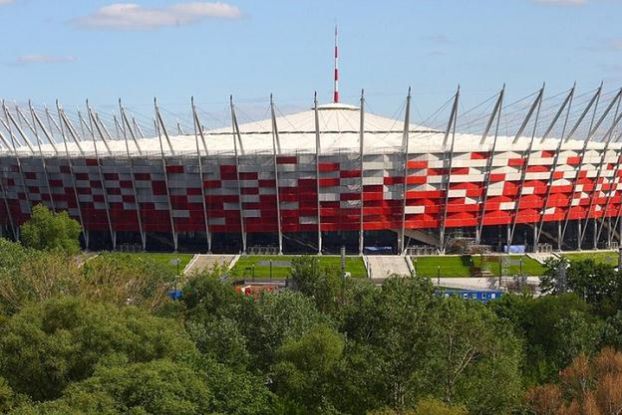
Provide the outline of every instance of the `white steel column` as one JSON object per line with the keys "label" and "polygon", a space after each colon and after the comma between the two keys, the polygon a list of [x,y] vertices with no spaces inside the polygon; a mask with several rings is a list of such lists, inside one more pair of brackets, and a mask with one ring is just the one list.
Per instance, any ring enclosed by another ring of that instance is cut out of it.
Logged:
{"label": "white steel column", "polygon": [[[568,122],[576,88],[576,83],[571,89],[562,106],[556,116],[554,122],[560,116],[564,109],[566,109],[566,114],[560,138],[553,157],[553,162],[550,169],[550,174],[547,182],[546,193],[538,224],[535,229],[534,246],[534,251],[537,249],[544,224],[544,220],[548,206],[549,199],[551,194],[551,189],[555,180],[554,175],[558,166],[558,162],[565,136]],[[544,137],[539,141],[543,144]],[[580,118],[579,123],[583,119],[584,115]],[[546,136],[551,132],[547,131]],[[588,112],[584,112],[585,115]]]}
{"label": "white steel column", "polygon": [[[61,117],[62,110],[57,100],[56,105],[60,123],[59,131],[60,130],[64,145],[70,176],[72,183],[76,205],[78,211],[78,215],[84,238],[87,250],[89,249],[90,245],[89,231],[86,229],[83,218],[79,197],[75,180],[73,165],[68,147],[67,140]],[[49,111],[48,114],[49,117]]]}
{"label": "white steel column", "polygon": [[321,147],[320,132],[319,117],[317,95],[317,91],[314,95],[314,110],[315,132],[315,138],[316,140],[315,145],[316,155],[315,153],[316,169],[316,181],[317,203],[317,209],[318,255],[322,255],[322,241],[321,218],[320,182],[320,159]]}
{"label": "white steel column", "polygon": [[[580,172],[584,165],[585,154],[589,143],[599,128],[600,126],[616,103],[622,93],[622,89],[612,100],[595,125],[592,124],[589,131],[581,151],[580,162],[576,171],[575,179],[573,184],[571,196],[570,197],[568,209],[565,216],[564,225],[562,229],[562,240],[565,235],[566,230],[574,197],[578,184],[579,176]],[[581,242],[579,237],[578,244],[578,249],[581,249]],[[594,117],[595,116],[597,107],[595,107]],[[577,221],[581,222],[581,218]],[[582,235],[581,231],[578,235]]]}
{"label": "white steel column", "polygon": [[275,110],[272,94],[270,96],[270,103],[272,126],[272,137],[273,157],[273,161],[275,181],[276,202],[278,235],[278,249],[279,255],[283,255],[283,238],[281,220],[280,200],[279,181],[277,157],[277,152],[280,153],[280,144],[278,128],[276,119]]}
{"label": "white steel column", "polygon": [[476,230],[476,244],[480,244],[486,211],[486,206],[488,198],[488,189],[490,181],[490,176],[492,171],[494,156],[496,151],[497,141],[499,130],[501,115],[505,91],[505,84],[500,92],[484,132],[480,141],[480,145],[483,146],[495,120],[496,120],[495,132],[491,149],[484,172],[483,190],[482,190],[483,194],[480,199],[481,203],[478,216],[478,222]]}
{"label": "white steel column", "polygon": [[208,154],[203,129],[199,120],[193,96],[191,99],[191,104],[193,115],[193,121],[195,136],[195,140],[198,162],[200,181],[204,222],[208,248],[208,253],[211,253],[212,237],[209,226],[209,222],[204,183],[205,181],[203,171],[203,167],[202,158],[199,146],[199,134],[207,157]]}
{"label": "white steel column", "polygon": [[458,86],[446,132],[443,142],[443,148],[445,150],[450,133],[451,135],[451,140],[448,163],[446,161],[443,163],[443,167],[446,171],[445,175],[444,173],[445,191],[444,203],[441,207],[442,211],[439,239],[440,245],[440,251],[443,255],[446,249],[445,240],[446,223],[448,210],[447,206],[449,202],[449,196],[451,184],[451,173],[453,162],[453,157],[457,119],[458,106],[460,94],[460,86]]}
{"label": "white steel column", "polygon": [[243,253],[246,253],[247,249],[247,237],[245,229],[244,211],[243,206],[241,188],[239,166],[238,139],[241,147],[242,142],[234,107],[232,95],[230,97],[230,105],[233,130],[233,138],[235,161],[238,196],[241,232]]}
{"label": "white steel column", "polygon": [[[160,146],[162,163],[165,183],[166,193],[169,209],[169,214],[171,230],[173,238],[174,250],[176,253],[178,250],[178,235],[176,231],[175,223],[173,213],[173,208],[170,196],[169,181],[168,179],[167,164],[162,139],[161,127],[164,130],[164,126],[162,123],[162,119],[159,113],[159,109],[157,103],[157,101],[154,97],[154,105],[156,117],[154,121],[154,126],[158,136]],[[169,146],[172,148],[169,141]]]}
{"label": "white steel column", "polygon": [[[135,176],[133,165],[133,158],[130,152],[129,147],[128,134],[124,123],[121,130],[125,143],[126,153],[128,158],[128,162],[130,171],[130,181],[132,186],[132,190],[134,198],[134,202],[136,206],[136,215],[140,233],[142,250],[146,252],[146,234],[143,227],[142,221],[142,217],[141,208],[136,189]],[[120,99],[118,103],[119,106],[120,114],[123,114],[124,110]],[[137,149],[140,154],[140,149],[137,145]],[[115,118],[116,121],[116,115]]]}
{"label": "white steel column", "polygon": [[116,246],[117,242],[116,237],[116,232],[113,227],[110,212],[110,207],[108,202],[108,198],[107,191],[105,183],[105,178],[102,169],[102,164],[99,155],[96,138],[94,134],[94,129],[92,124],[94,117],[90,108],[89,104],[87,99],[86,105],[89,118],[91,137],[93,141],[93,146],[97,162],[98,171],[101,184],[103,199],[104,197],[104,202],[107,220],[111,238],[112,246],[113,251],[116,250]]}
{"label": "white steel column", "polygon": [[544,90],[544,84],[539,92],[537,97],[521,127],[521,128],[514,139],[513,144],[518,142],[534,111],[536,112],[531,136],[529,144],[526,150],[526,157],[523,158],[520,181],[512,217],[511,231],[508,246],[508,254],[509,252],[509,248],[512,244],[515,233],[518,217],[520,210],[520,203],[522,200],[522,195],[530,160],[534,141],[537,130]]}
{"label": "white steel column", "polygon": [[401,227],[399,236],[399,249],[400,255],[404,255],[406,248],[405,239],[406,219],[407,197],[407,190],[408,188],[407,181],[409,173],[408,165],[409,159],[409,143],[410,121],[411,90],[409,86],[406,102],[403,131],[402,144],[401,148],[404,156],[403,165],[402,208]]}
{"label": "white steel column", "polygon": [[360,169],[360,218],[359,241],[359,255],[363,255],[364,249],[364,186],[364,137],[365,133],[364,126],[364,117],[365,113],[364,106],[365,102],[364,95],[364,90],[361,91],[360,106]]}
{"label": "white steel column", "polygon": [[[31,129],[35,135],[42,165],[48,190],[48,195],[50,199],[50,203],[53,211],[56,212],[56,208],[51,187],[47,163],[43,154],[41,143],[35,121],[31,104],[29,101],[29,105],[33,121],[33,126],[30,126],[27,119],[22,115],[22,117],[26,123]],[[53,146],[56,156],[58,153],[55,146]],[[18,114],[21,114],[18,107],[16,107]]]}
{"label": "white steel column", "polygon": [[[598,165],[597,174],[595,178],[593,188],[589,195],[590,201],[586,215],[586,225],[580,237],[580,243],[583,243],[590,218],[590,213],[594,206],[594,202],[598,195],[599,190],[597,190],[602,173],[607,151],[614,135],[614,131],[622,118],[622,116],[618,116],[620,102],[619,98],[615,113],[615,117],[610,128],[606,133],[604,137],[606,137],[604,147],[602,151],[600,160]],[[595,238],[594,243],[594,249],[596,249],[597,242]],[[594,216],[594,224],[596,224],[597,220]],[[596,236],[597,231],[595,228],[594,239]],[[619,92],[622,93],[622,88]],[[615,179],[613,176],[612,181]]]}

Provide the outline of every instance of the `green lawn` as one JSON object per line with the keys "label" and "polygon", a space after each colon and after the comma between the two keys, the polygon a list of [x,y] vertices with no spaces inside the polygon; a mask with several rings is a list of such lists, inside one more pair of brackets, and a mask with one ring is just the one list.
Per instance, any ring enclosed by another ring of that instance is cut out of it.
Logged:
{"label": "green lawn", "polygon": [[174,276],[177,271],[177,266],[170,263],[175,259],[180,259],[179,272],[182,273],[187,264],[190,262],[193,257],[193,254],[165,253],[128,253],[127,255],[138,257],[150,260],[163,267],[167,268]]}
{"label": "green lawn", "polygon": [[[231,271],[231,276],[236,277],[252,278],[254,273],[254,278],[270,278],[270,260],[272,260],[272,279],[284,279],[289,276],[291,260],[296,256],[241,256]],[[362,258],[358,257],[346,257],[346,271],[351,273],[352,277],[357,278],[363,278],[367,277],[366,269]],[[323,266],[340,267],[340,256],[322,256],[318,258]]]}
{"label": "green lawn", "polygon": [[578,260],[593,259],[597,262],[610,264],[613,265],[617,265],[618,261],[618,253],[613,251],[609,252],[592,252],[574,253],[562,254],[570,260]]}
{"label": "green lawn", "polygon": [[[440,277],[470,277],[473,269],[482,267],[481,260],[481,256],[477,255],[471,256],[465,255],[463,256],[442,256],[414,257],[413,261],[418,275],[426,277],[437,277],[440,268]],[[538,262],[526,256],[513,255],[509,257],[511,261],[504,267],[504,276],[514,276],[520,274],[521,266],[520,261],[522,257],[522,270],[524,275],[533,276],[542,275],[544,269]],[[486,261],[483,266],[484,269],[489,271],[496,276],[500,275],[499,263],[494,261]]]}

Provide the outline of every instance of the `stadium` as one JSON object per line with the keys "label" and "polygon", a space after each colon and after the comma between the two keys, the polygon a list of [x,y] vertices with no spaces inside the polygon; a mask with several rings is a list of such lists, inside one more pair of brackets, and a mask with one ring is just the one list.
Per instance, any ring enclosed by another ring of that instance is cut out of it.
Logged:
{"label": "stadium", "polygon": [[619,107],[622,91],[606,94],[602,87],[579,96],[575,88],[545,99],[544,88],[514,103],[504,103],[505,89],[469,111],[460,111],[460,90],[437,112],[434,126],[410,123],[412,99],[409,91],[399,118],[386,118],[366,111],[364,95],[357,106],[340,103],[336,93],[332,103],[321,105],[316,100],[307,110],[279,116],[271,99],[268,119],[244,123],[238,122],[237,108],[231,100],[229,126],[207,129],[192,102],[192,134],[168,127],[156,102],[152,133],[148,135],[121,104],[109,125],[88,105],[84,117],[69,116],[59,104],[54,117],[48,109],[4,105],[0,125],[0,222],[3,235],[18,239],[20,225],[28,219],[33,205],[42,203],[55,211],[66,211],[84,228],[83,243],[87,248],[196,249],[212,252],[245,252],[261,248],[273,252],[337,252],[342,245],[350,252],[450,252],[458,246],[483,247],[491,251],[523,250],[532,251],[614,248],[619,244],[622,210],[620,119]]}

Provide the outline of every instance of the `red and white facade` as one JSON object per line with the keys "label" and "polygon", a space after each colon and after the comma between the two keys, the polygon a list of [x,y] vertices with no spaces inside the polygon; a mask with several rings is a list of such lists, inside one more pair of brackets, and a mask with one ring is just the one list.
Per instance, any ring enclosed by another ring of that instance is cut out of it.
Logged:
{"label": "red and white facade", "polygon": [[[579,239],[588,247],[612,243],[622,211],[621,155],[617,113],[605,114],[593,137],[542,137],[533,135],[528,127],[504,137],[495,127],[503,98],[501,93],[484,134],[462,134],[455,129],[457,110],[452,111],[446,131],[410,124],[408,114],[398,121],[366,113],[363,108],[336,103],[315,107],[305,112],[239,125],[232,105],[232,128],[204,130],[194,110],[195,134],[171,136],[156,111],[157,138],[142,138],[121,109],[119,125],[122,137],[111,137],[94,112],[88,114],[94,140],[82,137],[60,110],[54,127],[35,116],[26,124],[7,109],[0,138],[0,226],[6,234],[18,237],[19,226],[28,219],[33,205],[42,202],[55,211],[65,210],[83,225],[86,235],[109,235],[113,247],[120,233],[139,235],[144,247],[148,234],[170,234],[176,249],[179,234],[202,234],[210,247],[218,235],[240,235],[245,251],[249,234],[272,234],[281,249],[284,235],[301,233],[316,234],[319,251],[324,237],[331,232],[358,232],[361,251],[365,245],[365,235],[377,230],[396,233],[398,250],[405,250],[410,238],[434,244],[442,251],[453,229],[469,230],[478,240],[492,227],[506,245],[527,242],[533,246],[557,238],[560,248],[576,248]],[[524,119],[525,126],[536,120],[541,93]],[[564,106],[556,122],[563,122]],[[529,228],[529,241],[521,240]]]}

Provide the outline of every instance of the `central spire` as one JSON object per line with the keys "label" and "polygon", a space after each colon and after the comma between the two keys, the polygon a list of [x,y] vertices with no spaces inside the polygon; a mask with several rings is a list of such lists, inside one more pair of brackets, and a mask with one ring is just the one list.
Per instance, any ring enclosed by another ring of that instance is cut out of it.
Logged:
{"label": "central spire", "polygon": [[334,56],[334,90],[333,103],[339,103],[339,94],[338,83],[339,79],[338,60],[338,28],[335,24],[335,33]]}

